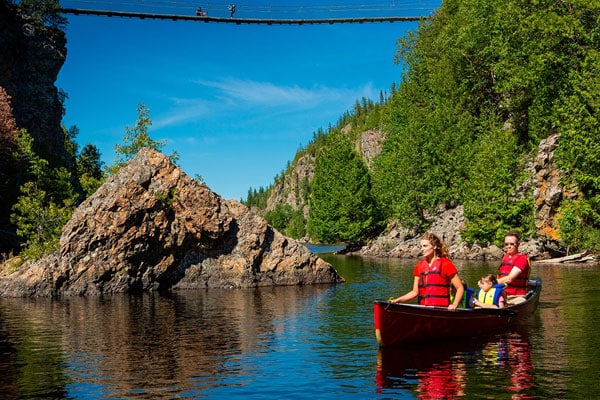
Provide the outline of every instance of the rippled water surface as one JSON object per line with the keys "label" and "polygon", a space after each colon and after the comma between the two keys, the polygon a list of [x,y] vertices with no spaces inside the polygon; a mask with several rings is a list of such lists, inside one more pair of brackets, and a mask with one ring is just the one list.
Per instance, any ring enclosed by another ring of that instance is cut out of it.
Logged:
{"label": "rippled water surface", "polygon": [[[596,328],[600,319],[600,270],[593,266],[534,266],[532,276],[542,276],[544,287],[535,321],[519,330],[480,338],[467,338],[426,345],[379,349],[373,334],[372,300],[401,294],[411,287],[413,261],[356,258],[323,254],[347,281],[341,285],[190,291],[168,295],[150,294],[58,299],[0,299],[0,399],[69,398],[77,399],[110,398],[163,399],[171,398],[318,399],[357,398],[405,399],[418,398],[597,398],[596,382],[600,365],[600,342]],[[458,264],[461,276],[474,283],[484,273],[495,271],[496,265]]]}

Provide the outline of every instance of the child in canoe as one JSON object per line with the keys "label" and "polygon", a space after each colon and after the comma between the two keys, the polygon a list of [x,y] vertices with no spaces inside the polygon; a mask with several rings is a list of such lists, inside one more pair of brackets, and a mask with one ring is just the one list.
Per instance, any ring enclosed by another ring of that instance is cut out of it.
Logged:
{"label": "child in canoe", "polygon": [[492,274],[487,274],[480,279],[478,283],[479,288],[474,297],[473,304],[475,307],[484,308],[505,308],[506,296],[504,290],[504,285],[497,283],[496,277]]}

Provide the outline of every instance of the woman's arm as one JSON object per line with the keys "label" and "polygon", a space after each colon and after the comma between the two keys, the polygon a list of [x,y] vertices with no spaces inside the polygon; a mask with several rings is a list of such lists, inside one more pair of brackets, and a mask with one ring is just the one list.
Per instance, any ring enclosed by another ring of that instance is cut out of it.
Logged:
{"label": "woman's arm", "polygon": [[412,290],[405,294],[395,299],[391,300],[391,302],[397,303],[401,303],[406,302],[412,300],[418,296],[418,289],[419,277],[414,276],[414,279],[413,286]]}
{"label": "woman's arm", "polygon": [[448,306],[448,309],[453,310],[455,310],[463,299],[464,291],[464,287],[460,278],[458,274],[456,274],[452,277],[451,282],[452,286],[453,285],[456,290],[456,292],[453,303]]}

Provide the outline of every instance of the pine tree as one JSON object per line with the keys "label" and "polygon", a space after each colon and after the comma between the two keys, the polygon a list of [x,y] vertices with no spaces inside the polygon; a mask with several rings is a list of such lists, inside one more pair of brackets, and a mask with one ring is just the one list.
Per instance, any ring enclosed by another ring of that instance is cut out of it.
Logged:
{"label": "pine tree", "polygon": [[339,241],[356,242],[363,240],[371,234],[379,227],[380,221],[379,214],[371,193],[370,177],[366,166],[360,157],[352,147],[347,137],[340,131],[331,131],[327,137],[325,145],[317,156],[315,163],[315,169],[310,202],[310,211],[308,229],[312,238],[320,242],[331,243]]}
{"label": "pine tree", "polygon": [[[150,137],[148,130],[152,123],[149,114],[149,108],[143,104],[139,104],[137,110],[138,118],[133,128],[131,127],[126,127],[126,133],[124,136],[124,145],[119,144],[115,145],[115,151],[118,157],[113,164],[106,170],[110,174],[116,173],[125,163],[131,159],[144,147],[153,149],[159,151],[166,145],[166,140],[156,141]],[[176,151],[170,156],[171,162],[176,162],[178,158]]]}
{"label": "pine tree", "polygon": [[88,143],[84,147],[77,158],[77,169],[81,186],[85,192],[85,196],[88,197],[96,191],[100,187],[104,180],[103,171],[103,163],[101,160],[101,154],[98,148],[94,145]]}

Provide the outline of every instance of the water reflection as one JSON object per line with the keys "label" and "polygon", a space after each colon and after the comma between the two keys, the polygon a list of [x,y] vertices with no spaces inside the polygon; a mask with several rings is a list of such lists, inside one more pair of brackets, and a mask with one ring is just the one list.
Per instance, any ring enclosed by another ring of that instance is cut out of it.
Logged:
{"label": "water reflection", "polygon": [[376,379],[379,393],[384,393],[389,389],[402,389],[415,393],[419,399],[451,399],[463,397],[481,396],[489,388],[493,388],[493,393],[489,393],[490,397],[509,397],[516,399],[531,397],[529,391],[533,386],[533,368],[530,353],[530,343],[526,333],[518,332],[511,332],[491,336],[461,340],[443,341],[435,343],[385,348],[378,349]]}
{"label": "water reflection", "polygon": [[[9,333],[0,338],[4,362],[0,364],[2,391],[13,390],[15,398],[33,396],[61,398],[68,393],[116,397],[171,398],[183,392],[199,393],[203,390],[220,386],[223,380],[253,373],[248,369],[237,368],[235,360],[246,354],[254,354],[266,351],[275,335],[283,329],[286,319],[310,306],[308,299],[318,298],[320,292],[328,290],[328,286],[264,288],[260,290],[211,290],[209,295],[202,291],[181,292],[168,296],[155,294],[68,298],[59,301],[47,299],[28,300],[18,299],[4,299],[0,301],[0,325]],[[34,376],[48,377],[52,382],[35,381]],[[5,359],[13,354],[25,359]],[[64,378],[64,368],[69,369],[69,379]],[[31,378],[24,382],[24,376],[30,372]]]}
{"label": "water reflection", "polygon": [[[542,276],[544,286],[536,318],[520,330],[486,337],[378,350],[373,328],[372,300],[406,292],[412,286],[414,261],[325,255],[347,281],[343,285],[192,291],[165,296],[154,294],[57,299],[0,299],[0,399],[193,398],[262,399],[266,398],[311,399],[456,398],[511,398],[578,399],[598,398],[596,384],[600,361],[597,327],[600,316],[600,268],[577,266],[534,266],[532,276]],[[459,265],[461,275],[471,283],[498,266],[476,263]]]}

